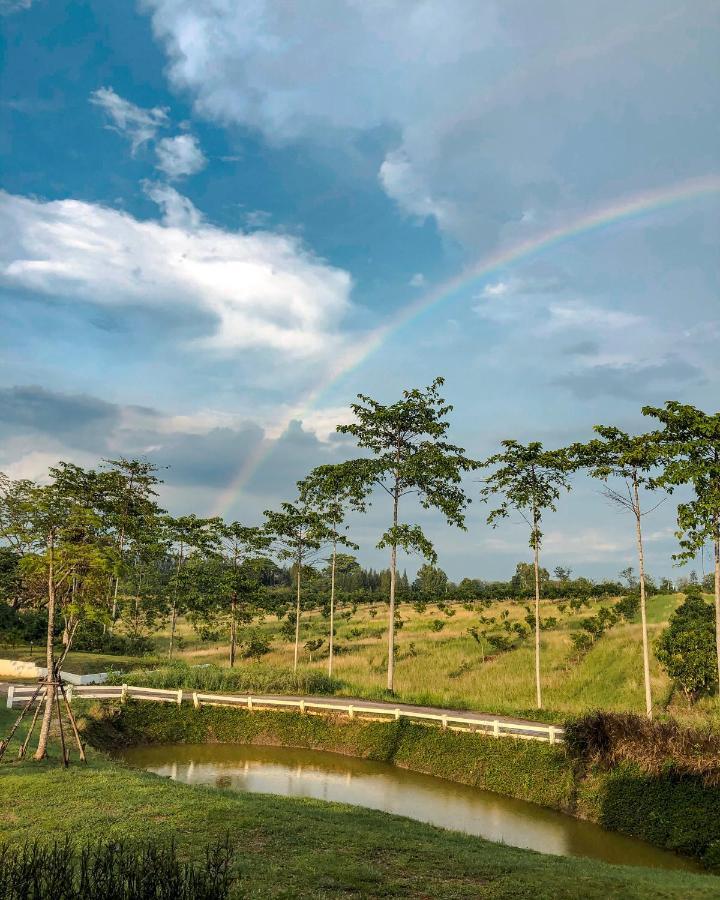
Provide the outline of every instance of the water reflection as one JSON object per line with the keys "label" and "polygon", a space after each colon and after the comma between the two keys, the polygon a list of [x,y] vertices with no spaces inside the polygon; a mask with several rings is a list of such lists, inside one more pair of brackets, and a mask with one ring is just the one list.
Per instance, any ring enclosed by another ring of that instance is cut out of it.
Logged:
{"label": "water reflection", "polygon": [[123,752],[122,756],[128,763],[186,783],[211,785],[225,790],[269,793],[292,797],[306,797],[352,804],[406,816],[414,819],[499,842],[552,854],[591,857],[608,862],[675,869],[700,869],[691,862],[632,838],[605,831],[598,826],[528,803],[478,789],[400,769],[388,764],[360,760],[331,753],[283,748],[218,744],[214,745],[169,745],[133,748]]}

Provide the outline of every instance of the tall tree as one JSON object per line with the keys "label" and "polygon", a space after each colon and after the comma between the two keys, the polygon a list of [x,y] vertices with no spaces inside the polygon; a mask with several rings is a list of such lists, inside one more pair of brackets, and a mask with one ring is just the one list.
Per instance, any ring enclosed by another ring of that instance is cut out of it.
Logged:
{"label": "tall tree", "polygon": [[112,526],[118,559],[118,568],[114,576],[112,588],[111,623],[116,622],[118,611],[118,592],[123,573],[128,543],[134,539],[142,539],[143,532],[149,529],[153,520],[162,512],[154,501],[157,494],[155,489],[162,481],[156,476],[157,466],[144,460],[120,458],[103,460],[109,470],[102,474],[102,504],[106,519]]}
{"label": "tall tree", "polygon": [[219,521],[217,518],[200,518],[192,514],[175,518],[170,516],[164,518],[165,537],[174,561],[174,570],[170,580],[170,613],[171,623],[168,656],[172,658],[175,646],[175,638],[178,614],[187,606],[191,588],[186,577],[186,566],[189,556],[195,553],[209,553],[215,548],[217,539],[216,529]]}
{"label": "tall tree", "polygon": [[450,524],[464,529],[464,513],[469,500],[460,484],[463,472],[476,468],[476,463],[464,455],[464,449],[449,443],[445,440],[449,425],[445,418],[452,408],[439,394],[445,379],[437,377],[428,388],[403,391],[402,398],[394,403],[385,405],[365,395],[358,395],[359,402],[351,405],[356,422],[338,427],[338,432],[354,435],[360,448],[370,451],[371,457],[357,460],[352,463],[360,480],[369,488],[378,487],[391,498],[391,524],[376,546],[390,549],[390,582],[389,589],[387,690],[394,691],[396,589],[397,585],[397,549],[418,551],[431,562],[436,562],[436,555],[431,543],[418,525],[401,523],[399,517],[400,500],[413,493],[425,509],[439,509]]}
{"label": "tall tree", "polygon": [[257,575],[253,565],[270,545],[270,540],[261,527],[245,526],[238,522],[225,523],[221,521],[216,526],[215,552],[220,558],[221,566],[217,583],[217,595],[221,610],[229,610],[229,630],[230,634],[229,659],[229,667],[234,667],[236,661],[238,638],[238,625],[241,620],[247,623],[251,616],[247,607],[247,601],[256,595],[259,585]]}
{"label": "tall tree", "polygon": [[675,557],[682,560],[691,560],[709,543],[713,546],[716,662],[718,671],[718,688],[720,692],[720,413],[708,414],[690,405],[669,401],[662,407],[643,407],[643,413],[658,419],[664,428],[659,435],[663,468],[662,473],[655,482],[671,491],[677,486],[690,485],[693,492],[692,499],[678,505],[678,534],[681,550]]}
{"label": "tall tree", "polygon": [[317,510],[329,528],[331,547],[330,572],[330,605],[328,675],[332,678],[334,658],[334,629],[336,582],[337,556],[338,544],[357,550],[358,546],[348,539],[341,531],[346,515],[350,509],[361,512],[366,509],[365,500],[369,489],[358,477],[356,466],[346,463],[331,465],[323,465],[316,468],[302,481],[298,483],[301,497]]}
{"label": "tall tree", "polygon": [[264,514],[266,518],[265,532],[272,541],[275,551],[279,558],[292,561],[295,572],[296,588],[295,636],[293,671],[297,671],[299,654],[302,584],[302,576],[303,568],[309,565],[316,556],[321,546],[332,538],[332,533],[322,515],[302,496],[296,504],[283,502],[279,511],[266,510]]}
{"label": "tall tree", "polygon": [[488,476],[481,491],[481,498],[486,502],[494,495],[501,497],[500,505],[489,514],[487,522],[495,527],[500,520],[509,516],[511,510],[516,510],[530,527],[530,546],[533,551],[535,594],[535,674],[537,707],[542,708],[540,652],[540,597],[541,593],[540,550],[542,539],[541,523],[544,513],[549,510],[554,511],[562,489],[570,490],[567,459],[561,451],[546,451],[538,441],[523,445],[513,440],[504,440],[502,444],[503,450],[487,459],[482,465],[487,468],[494,467],[494,471]]}
{"label": "tall tree", "polygon": [[[646,716],[652,719],[652,700],[646,602],[646,580],[642,524],[643,517],[657,508],[658,504],[643,512],[641,500],[641,490],[652,488],[651,475],[657,464],[658,446],[655,434],[632,436],[615,427],[598,425],[594,429],[599,437],[585,444],[575,444],[570,449],[570,456],[575,467],[588,468],[590,475],[604,481],[604,495],[612,502],[632,515],[635,523],[636,546],[638,559]],[[608,479],[621,479],[624,483],[624,489],[617,489]]]}
{"label": "tall tree", "polygon": [[[45,688],[45,705],[35,759],[45,758],[56,697],[56,678],[65,654],[69,651],[75,629],[80,619],[99,604],[104,604],[107,579],[114,565],[113,551],[96,506],[95,472],[61,464],[50,470],[51,483],[41,486],[25,481],[12,485],[4,478],[5,487],[10,490],[2,496],[11,498],[13,507],[9,516],[7,510],[1,515],[7,529],[3,536],[25,549],[21,564],[23,578],[32,585],[31,589],[47,611],[46,651],[47,681]],[[56,624],[62,614],[72,623],[62,657],[58,659],[55,652]]]}

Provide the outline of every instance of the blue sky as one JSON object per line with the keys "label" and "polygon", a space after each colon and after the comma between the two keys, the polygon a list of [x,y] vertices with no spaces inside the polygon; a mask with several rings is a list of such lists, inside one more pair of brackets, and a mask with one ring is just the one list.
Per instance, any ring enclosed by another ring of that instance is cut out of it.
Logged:
{"label": "blue sky", "polygon": [[[568,239],[465,284],[390,334],[375,351],[350,366],[374,329],[480,260],[636,195],[720,176],[720,10],[712,0],[636,0],[598,3],[454,0],[319,0],[301,5],[272,0],[147,0],[131,3],[0,0],[2,78],[0,92],[0,468],[14,476],[38,477],[60,457],[88,465],[113,454],[143,454],[166,467],[163,501],[174,511],[218,512],[250,522],[293,492],[294,482],[316,463],[348,457],[353,448],[332,433],[358,390],[392,401],[402,389],[445,375],[455,440],[479,458],[493,452],[501,438],[541,439],[551,447],[589,436],[594,422],[644,429],[640,406],[674,398],[716,410],[718,387],[720,193],[711,190]],[[599,577],[633,562],[631,525],[606,505],[595,486],[581,478],[546,528],[546,561]],[[505,577],[528,552],[523,528],[511,522],[494,531],[483,525],[483,508],[474,503],[467,533],[452,533],[431,513],[406,510],[423,521],[450,576]],[[648,522],[650,570],[671,573],[673,509],[669,501]],[[382,564],[376,543],[386,513],[379,498],[370,515],[353,525],[363,561]],[[238,492],[227,492],[242,471],[249,473]]]}

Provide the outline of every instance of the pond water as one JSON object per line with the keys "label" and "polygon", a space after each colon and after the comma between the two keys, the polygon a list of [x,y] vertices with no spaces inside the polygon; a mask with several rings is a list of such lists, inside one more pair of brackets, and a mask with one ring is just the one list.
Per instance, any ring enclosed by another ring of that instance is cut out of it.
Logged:
{"label": "pond water", "polygon": [[189,784],[211,785],[224,790],[273,794],[341,802],[388,812],[494,841],[551,854],[588,857],[611,863],[674,869],[701,870],[695,863],[636,840],[542,807],[469,786],[375,762],[325,752],[275,747],[216,744],[189,745],[184,744],[136,747],[122,751],[118,756],[130,765]]}

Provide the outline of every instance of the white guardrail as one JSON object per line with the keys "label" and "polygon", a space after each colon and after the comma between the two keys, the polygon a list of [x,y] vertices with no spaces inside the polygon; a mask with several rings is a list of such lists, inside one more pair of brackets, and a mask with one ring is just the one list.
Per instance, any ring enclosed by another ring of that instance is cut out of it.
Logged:
{"label": "white guardrail", "polygon": [[[363,705],[355,701],[344,701],[337,698],[321,701],[315,699],[205,693],[181,689],[162,689],[124,685],[66,685],[66,692],[70,703],[74,699],[124,700],[131,699],[180,704],[191,701],[196,709],[203,705],[214,706],[242,707],[248,710],[277,707],[299,709],[301,713],[321,714],[325,712],[346,714],[351,720],[357,715],[363,717],[418,720],[440,725],[444,729],[489,733],[496,737],[505,736],[556,743],[563,741],[564,733],[560,726],[474,717],[465,717],[441,712],[431,713],[406,705],[395,707],[388,705]],[[26,703],[36,691],[37,685],[12,685],[8,687],[7,708],[19,707]]]}

